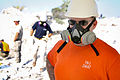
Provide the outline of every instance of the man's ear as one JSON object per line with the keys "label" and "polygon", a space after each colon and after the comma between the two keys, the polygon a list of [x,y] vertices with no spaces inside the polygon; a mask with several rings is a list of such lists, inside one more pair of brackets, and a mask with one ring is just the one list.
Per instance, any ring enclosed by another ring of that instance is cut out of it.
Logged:
{"label": "man's ear", "polygon": [[97,19],[93,24],[93,29],[95,29],[97,25]]}

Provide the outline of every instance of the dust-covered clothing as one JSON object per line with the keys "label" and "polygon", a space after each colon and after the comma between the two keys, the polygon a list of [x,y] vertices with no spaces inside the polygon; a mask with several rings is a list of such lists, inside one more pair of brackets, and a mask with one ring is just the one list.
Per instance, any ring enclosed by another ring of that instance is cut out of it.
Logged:
{"label": "dust-covered clothing", "polygon": [[[46,50],[46,45],[48,44],[44,40],[39,40],[40,39],[34,38],[34,45],[33,45],[33,51],[31,51],[35,53],[33,58],[33,62],[39,61],[40,63],[36,63],[39,64],[40,68],[42,68],[45,67],[45,50]],[[36,53],[35,53],[36,52]]]}
{"label": "dust-covered clothing", "polygon": [[19,32],[18,38],[15,40],[13,49],[14,49],[15,56],[16,60],[16,62],[21,62],[21,51],[22,39],[23,33],[23,29],[21,25],[19,25],[15,26],[14,38],[17,32],[18,34]]}
{"label": "dust-covered clothing", "polygon": [[120,80],[119,71],[120,73],[120,56],[118,52],[113,48],[101,40],[99,39],[97,39],[94,43],[89,45],[83,46],[76,46],[72,41],[66,44],[62,50],[58,53],[58,50],[60,47],[64,42],[63,40],[60,40],[48,54],[48,59],[53,67],[54,65],[55,80]]}
{"label": "dust-covered clothing", "polygon": [[37,56],[41,55],[40,56],[40,62],[41,62],[39,66],[40,66],[40,68],[46,67],[45,66],[44,64],[45,60],[44,62],[45,55],[46,41],[42,39],[45,39],[46,34],[47,36],[47,31],[49,31],[49,33],[53,33],[53,32],[50,27],[46,22],[38,21],[32,26],[33,31],[35,31],[34,38],[35,43],[34,43],[33,47],[34,45],[33,52],[34,54],[33,61],[35,64],[37,60]]}
{"label": "dust-covered clothing", "polygon": [[16,60],[15,58],[15,60],[17,63],[21,62],[21,49],[22,41],[15,41],[14,44],[14,52]]}
{"label": "dust-covered clothing", "polygon": [[19,34],[18,37],[16,41],[22,41],[23,31],[23,27],[21,25],[17,25],[15,28],[15,35],[18,31]]}

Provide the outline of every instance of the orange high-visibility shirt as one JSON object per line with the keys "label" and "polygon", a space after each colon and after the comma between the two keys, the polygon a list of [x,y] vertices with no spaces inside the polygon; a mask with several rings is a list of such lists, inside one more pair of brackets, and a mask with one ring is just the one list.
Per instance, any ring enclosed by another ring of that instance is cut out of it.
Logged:
{"label": "orange high-visibility shirt", "polygon": [[120,74],[119,76],[120,70],[120,56],[118,52],[113,48],[111,47],[107,44],[101,40],[99,39],[97,39],[93,44],[95,48],[96,48],[99,53],[98,57],[95,52],[91,46],[90,45],[82,46],[77,46],[72,42],[67,43],[65,47],[59,52],[61,53],[57,53],[57,51],[61,45],[62,45],[64,41],[62,40],[59,41],[55,46],[48,54],[48,58],[50,62],[54,67],[55,76],[55,80],[120,80]]}

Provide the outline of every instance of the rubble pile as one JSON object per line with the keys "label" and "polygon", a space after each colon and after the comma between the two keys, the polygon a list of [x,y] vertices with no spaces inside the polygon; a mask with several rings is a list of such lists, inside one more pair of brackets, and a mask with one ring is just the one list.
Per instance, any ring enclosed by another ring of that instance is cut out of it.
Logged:
{"label": "rubble pile", "polygon": [[[0,57],[0,80],[49,80],[49,77],[45,67],[43,71],[40,71],[39,66],[40,65],[36,65],[36,67],[32,67],[32,60],[33,56],[32,51],[31,53],[33,46],[32,48],[33,42],[33,37],[30,36],[30,30],[32,26],[35,22],[39,20],[36,16],[38,15],[35,15],[21,12],[15,9],[10,7],[11,8],[4,9],[0,14],[0,37],[4,37],[5,42],[7,42],[10,46],[10,57],[5,59],[1,59]],[[98,19],[98,24],[95,30],[93,31],[96,33],[97,37],[103,40],[113,47],[120,53],[120,40],[119,36],[120,32],[120,18],[113,18],[115,17],[111,18]],[[22,45],[22,49],[21,53],[22,53],[21,63],[16,63],[14,57],[13,50],[12,52],[13,44],[14,44],[12,39],[11,36],[12,35],[11,30],[14,30],[13,25],[13,20],[15,17],[19,17],[20,21],[20,23],[23,27],[23,34]],[[47,47],[46,51],[46,55],[55,44],[57,41],[61,39],[61,38],[60,34],[56,34],[52,36],[48,39],[46,47]],[[53,21],[50,26],[54,32],[58,32],[64,30],[68,27],[67,19],[63,21],[66,23],[62,25],[58,24],[53,20]],[[40,63],[39,59],[37,62],[38,63]],[[39,57],[41,55],[38,55],[38,59]]]}

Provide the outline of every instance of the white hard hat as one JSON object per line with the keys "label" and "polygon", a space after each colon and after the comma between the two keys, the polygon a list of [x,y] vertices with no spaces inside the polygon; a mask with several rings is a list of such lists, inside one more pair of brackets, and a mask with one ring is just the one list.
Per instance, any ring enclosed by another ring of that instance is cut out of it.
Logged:
{"label": "white hard hat", "polygon": [[66,17],[70,17],[81,18],[86,18],[94,16],[94,17],[98,17],[97,6],[95,1],[93,0],[71,0],[70,4],[69,5],[68,10],[66,14]]}
{"label": "white hard hat", "polygon": [[20,18],[16,17],[12,17],[14,18],[11,20],[16,21],[20,22]]}
{"label": "white hard hat", "polygon": [[46,21],[47,19],[47,17],[45,16],[41,16],[40,19],[42,21]]}

